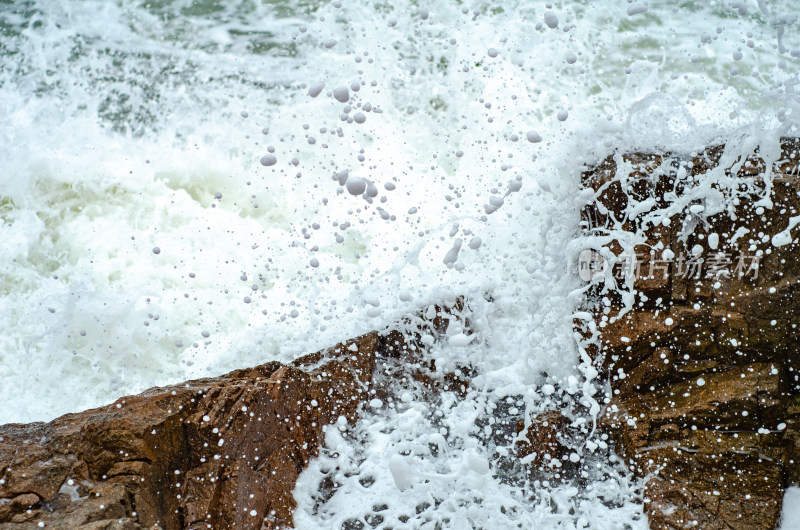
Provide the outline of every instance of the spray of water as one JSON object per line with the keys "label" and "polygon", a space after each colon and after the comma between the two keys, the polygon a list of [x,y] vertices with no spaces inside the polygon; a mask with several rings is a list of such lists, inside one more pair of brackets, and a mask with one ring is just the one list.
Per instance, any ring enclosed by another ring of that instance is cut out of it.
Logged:
{"label": "spray of water", "polygon": [[[444,393],[434,402],[421,400],[411,384],[396,383],[395,401],[375,403],[359,426],[329,431],[326,453],[302,476],[297,493],[301,525],[400,525],[412,520],[416,527],[530,527],[535,524],[615,528],[645,524],[634,501],[638,491],[593,426],[606,397],[602,380],[573,330],[586,289],[573,266],[579,253],[600,243],[580,237],[579,211],[592,197],[579,186],[580,172],[612,151],[663,150],[688,153],[724,139],[731,161],[760,144],[762,153],[773,153],[778,137],[794,132],[798,120],[796,3],[640,2],[613,5],[603,2],[354,2],[249,1],[236,4],[182,0],[148,3],[121,1],[19,2],[0,8],[0,158],[0,421],[40,420],[102,403],[129,392],[275,359],[286,360],[372,329],[382,329],[430,305],[466,295],[473,335],[455,326],[429,349],[441,374],[468,366],[473,374],[466,398]],[[523,417],[553,407],[569,416],[578,475],[557,484],[526,476],[524,470],[495,474],[514,435],[488,418]]]}

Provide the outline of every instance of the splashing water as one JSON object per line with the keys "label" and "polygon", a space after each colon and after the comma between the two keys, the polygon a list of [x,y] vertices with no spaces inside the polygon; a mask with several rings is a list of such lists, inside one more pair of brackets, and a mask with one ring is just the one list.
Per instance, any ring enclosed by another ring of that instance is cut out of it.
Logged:
{"label": "splashing water", "polygon": [[[14,2],[0,7],[0,155],[3,160],[0,190],[0,422],[45,420],[151,387],[277,359],[285,361],[372,329],[380,329],[431,304],[466,295],[476,339],[466,340],[462,329],[447,330],[451,340],[430,347],[439,372],[469,366],[475,371],[466,399],[445,393],[433,404],[398,386],[398,400],[378,405],[346,436],[331,428],[325,451],[298,483],[298,523],[350,528],[411,523],[416,527],[640,527],[646,523],[635,501],[638,489],[592,426],[607,391],[572,330],[584,292],[573,263],[587,242],[579,240],[580,172],[615,149],[692,151],[725,140],[732,155],[796,132],[800,102],[796,94],[798,58],[797,3],[673,2],[466,3],[249,1],[238,3],[178,0],[154,2]],[[484,424],[501,407],[531,412],[561,407],[573,420],[575,454],[583,469],[576,480],[526,488],[487,469],[503,459],[504,444],[485,441],[503,430]]]}

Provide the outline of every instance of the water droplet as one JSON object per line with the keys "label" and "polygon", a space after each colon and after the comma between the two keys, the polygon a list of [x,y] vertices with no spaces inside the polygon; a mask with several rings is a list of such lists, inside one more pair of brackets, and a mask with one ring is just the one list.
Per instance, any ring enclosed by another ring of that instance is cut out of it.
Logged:
{"label": "water droplet", "polygon": [[640,4],[633,4],[627,8],[627,14],[630,16],[647,12],[648,6]]}
{"label": "water droplet", "polygon": [[349,91],[348,87],[344,85],[341,85],[333,89],[333,95],[336,100],[342,103],[346,103],[349,99]]}
{"label": "water droplet", "polygon": [[348,192],[352,195],[357,196],[362,194],[366,191],[367,185],[366,179],[355,177],[347,180],[346,184],[346,188]]}
{"label": "water droplet", "polygon": [[317,97],[321,92],[326,84],[323,82],[312,84],[308,91],[309,96],[313,98]]}

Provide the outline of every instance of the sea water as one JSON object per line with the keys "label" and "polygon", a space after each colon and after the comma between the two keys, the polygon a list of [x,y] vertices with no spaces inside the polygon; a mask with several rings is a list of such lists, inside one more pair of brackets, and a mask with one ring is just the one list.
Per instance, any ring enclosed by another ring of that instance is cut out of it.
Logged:
{"label": "sea water", "polygon": [[[407,392],[391,403],[372,403],[359,426],[329,431],[327,448],[298,483],[298,526],[360,528],[367,524],[428,527],[639,527],[646,524],[636,501],[640,486],[620,466],[591,425],[607,394],[573,329],[585,293],[574,262],[580,250],[581,171],[617,149],[693,151],[715,142],[749,146],[798,132],[799,1],[751,1],[509,1],[501,3],[442,1],[111,1],[4,1],[0,15],[0,422],[47,420],[155,386],[275,360],[286,361],[425,310],[431,304],[467,297],[473,336],[454,326],[430,351],[442,373],[466,365],[474,371],[466,400],[445,393],[435,405]],[[500,407],[532,412],[556,405],[569,411],[583,433],[571,456],[593,471],[575,481],[538,483],[531,491],[489,470],[503,454],[481,442],[493,429],[482,422]]]}

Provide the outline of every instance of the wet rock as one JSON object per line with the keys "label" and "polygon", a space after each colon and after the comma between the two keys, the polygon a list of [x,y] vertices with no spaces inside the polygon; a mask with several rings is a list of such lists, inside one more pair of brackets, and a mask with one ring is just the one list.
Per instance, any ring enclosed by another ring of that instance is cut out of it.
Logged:
{"label": "wet rock", "polygon": [[386,385],[374,379],[395,376],[421,381],[427,393],[448,389],[465,392],[471,373],[466,367],[454,373],[441,373],[423,354],[430,342],[444,339],[452,324],[469,333],[463,298],[449,305],[432,306],[401,324],[402,331],[373,332],[285,364],[274,362],[220,376],[147,391],[140,395],[121,398],[108,406],[58,418],[50,423],[0,425],[0,529],[37,528],[41,522],[50,528],[136,529],[265,528],[287,528],[292,526],[293,492],[298,475],[319,452],[327,428],[346,432],[357,419],[361,404],[386,392]]}
{"label": "wet rock", "polygon": [[554,467],[560,467],[569,461],[563,457],[568,455],[570,449],[562,437],[566,431],[569,421],[558,411],[550,411],[531,418],[530,424],[526,425],[524,421],[518,421],[517,426],[517,433],[522,433],[521,440],[516,443],[515,448],[518,456],[523,463],[532,465],[537,469],[550,470]]}
{"label": "wet rock", "polygon": [[373,332],[331,349],[301,358],[289,366],[275,362],[217,377],[151,390],[139,395],[122,398],[107,407],[67,415],[48,423],[0,426],[0,528],[33,527],[42,522],[49,528],[279,528],[291,525],[294,502],[292,491],[299,473],[316,454],[327,428],[343,428],[356,420],[358,407],[368,393],[381,336]]}
{"label": "wet rock", "polygon": [[[600,344],[590,352],[609,378],[612,394],[600,422],[633,472],[648,479],[644,497],[651,528],[774,528],[779,518],[784,488],[800,479],[800,384],[798,380],[800,339],[800,248],[796,242],[775,246],[772,238],[787,227],[790,218],[800,215],[800,142],[787,138],[769,176],[765,176],[767,165],[757,154],[720,168],[724,148],[712,148],[691,157],[669,155],[614,155],[584,175],[584,184],[598,192],[583,212],[586,234],[607,240],[603,247],[614,256],[638,252],[641,258],[631,267],[637,272],[626,293],[603,291],[601,283],[591,291]],[[718,184],[707,187],[706,201],[683,200],[709,176],[738,175],[736,193],[724,193]],[[646,221],[647,212],[674,204],[685,204],[660,222]],[[664,249],[686,260],[664,259]],[[688,263],[697,256],[700,268],[693,272]],[[762,200],[768,189],[771,203]]]}
{"label": "wet rock", "polygon": [[[467,365],[459,365],[452,371],[444,372],[436,366],[435,360],[428,358],[425,354],[432,343],[446,340],[451,327],[463,331],[466,336],[471,334],[472,324],[467,316],[469,312],[464,297],[458,297],[451,304],[431,305],[420,314],[406,319],[402,323],[403,331],[393,330],[382,335],[380,350],[381,354],[378,358],[378,373],[408,379],[419,385],[427,400],[440,391],[454,391],[464,396],[475,373],[474,368]],[[389,397],[384,393],[387,387],[378,385],[376,397],[383,399]]]}

